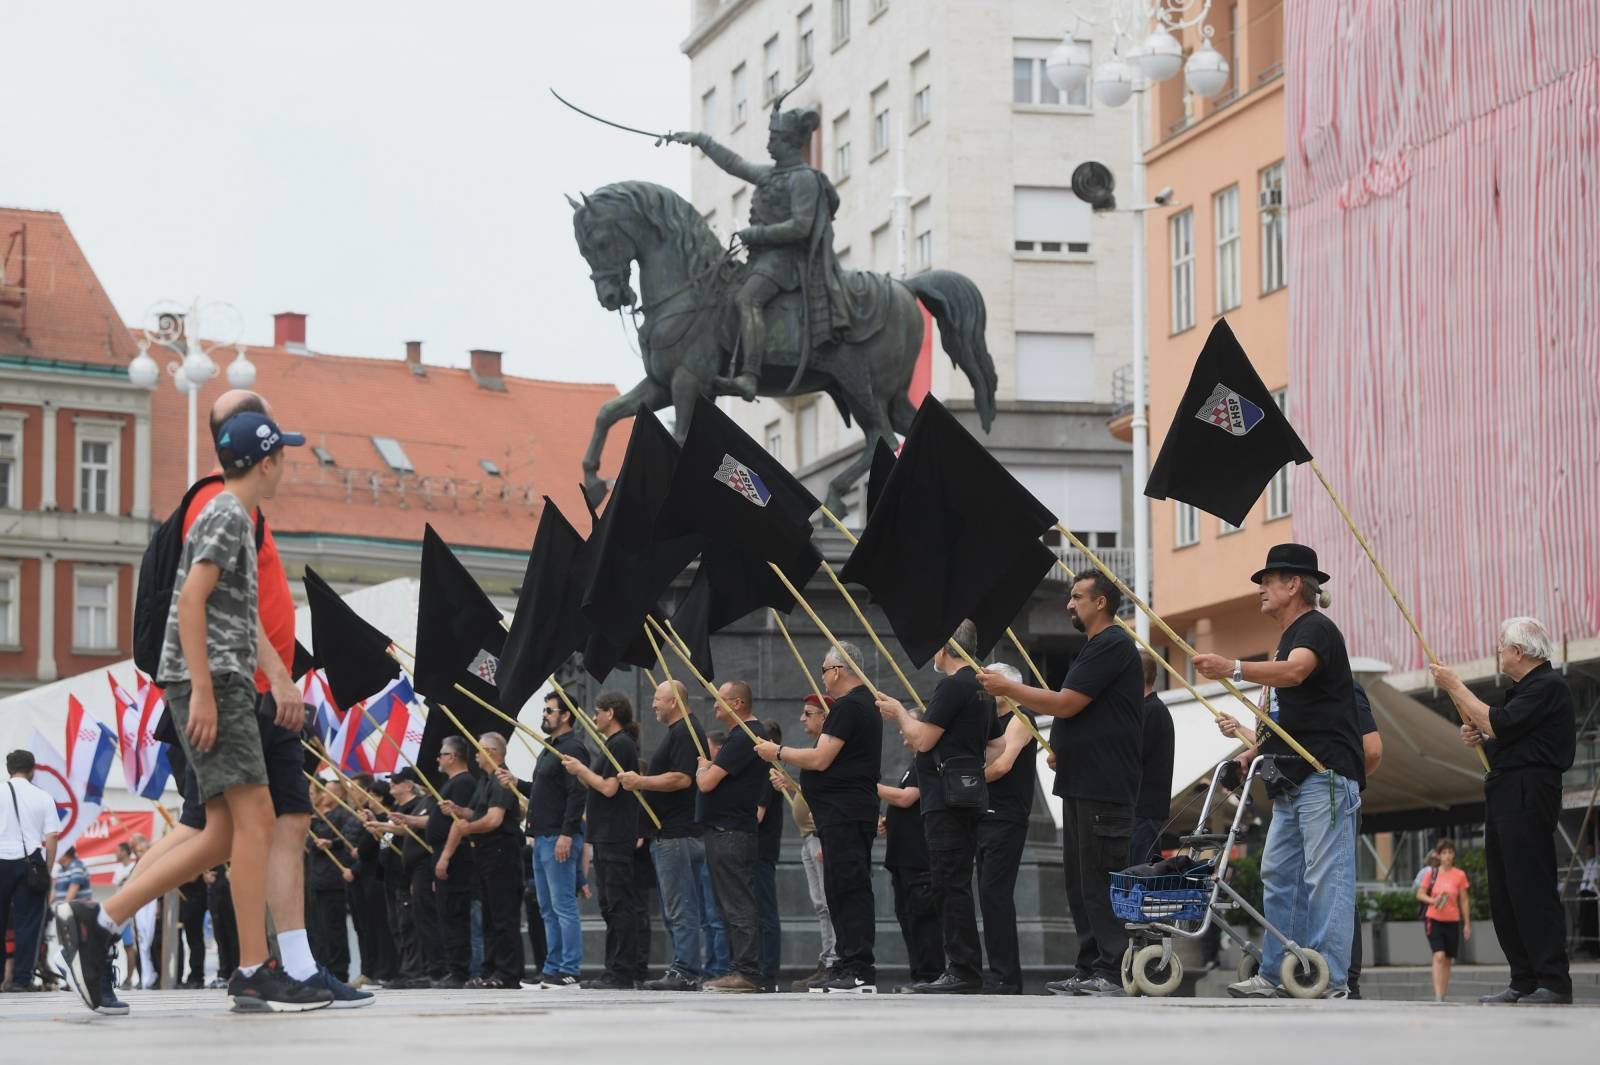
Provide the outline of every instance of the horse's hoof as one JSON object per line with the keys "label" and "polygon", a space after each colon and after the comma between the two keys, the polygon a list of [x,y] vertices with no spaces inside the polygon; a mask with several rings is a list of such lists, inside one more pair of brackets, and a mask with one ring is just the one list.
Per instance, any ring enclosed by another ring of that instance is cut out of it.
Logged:
{"label": "horse's hoof", "polygon": [[[846,509],[843,493],[834,488],[830,488],[826,498],[826,507],[832,513],[842,517]],[[823,527],[831,528],[831,523]]]}
{"label": "horse's hoof", "polygon": [[608,485],[606,481],[595,476],[586,476],[583,485],[584,494],[590,509],[598,508],[605,498],[608,492]]}

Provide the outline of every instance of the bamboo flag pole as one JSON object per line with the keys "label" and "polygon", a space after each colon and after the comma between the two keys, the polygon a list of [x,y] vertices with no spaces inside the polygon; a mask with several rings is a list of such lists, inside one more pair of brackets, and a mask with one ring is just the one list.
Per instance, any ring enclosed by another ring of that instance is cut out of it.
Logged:
{"label": "bamboo flag pole", "polygon": [[177,827],[177,823],[170,812],[159,800],[151,800],[156,809],[161,815],[166,827],[169,831]]}
{"label": "bamboo flag pole", "polygon": [[[618,774],[624,771],[595,725],[581,709],[575,704],[562,686],[553,676],[549,678],[549,683],[562,701],[573,714],[575,718],[583,724],[597,743],[603,756],[609,761]],[[659,818],[642,793],[638,791],[631,791],[658,830],[662,827]]]}
{"label": "bamboo flag pole", "polygon": [[655,623],[654,618],[647,614],[643,627],[646,635],[661,665],[668,684],[673,692],[676,701],[681,711],[699,757],[703,759],[709,756],[700,739],[692,721],[690,711],[682,692],[673,677],[670,668],[653,631],[650,626]]}
{"label": "bamboo flag pole", "polygon": [[828,709],[828,703],[816,681],[799,652],[780,613],[769,606],[769,613],[777,625],[791,653],[817,700],[819,709],[825,716]]}
{"label": "bamboo flag pole", "polygon": [[884,659],[910,696],[920,712],[926,714],[926,706],[913,686],[865,616],[852,594],[846,589],[829,563],[824,559],[821,563],[822,568],[864,629],[873,645]]}
{"label": "bamboo flag pole", "polygon": [[[1437,658],[1408,607],[1402,599],[1386,570],[1353,519],[1342,500],[1320,468],[1315,459],[1311,459],[1310,467],[1324,488],[1359,545],[1375,569],[1382,583],[1416,637],[1429,664],[1439,664]],[[1448,693],[1462,723],[1470,723],[1465,711],[1452,693]],[[1474,748],[1485,772],[1490,770],[1489,762],[1482,746]]]}
{"label": "bamboo flag pole", "polygon": [[[445,801],[428,777],[405,751],[403,745],[390,736],[365,708],[364,704],[358,704],[358,708],[364,719],[378,731],[380,738],[394,747],[399,755],[418,775],[427,791],[432,795],[436,802],[441,803]],[[329,755],[324,746],[324,757],[337,774],[343,775],[337,764]]]}
{"label": "bamboo flag pole", "polygon": [[[353,852],[358,849],[327,816],[320,811],[314,809],[313,813],[329,827],[343,844]],[[318,786],[333,799],[339,801],[336,797],[318,782]],[[320,839],[308,827],[307,832],[315,839]]]}
{"label": "bamboo flag pole", "polygon": [[536,740],[542,748],[559,758],[563,757],[562,753],[535,731],[510,716],[458,683],[454,683],[453,688],[475,702],[476,704],[517,727],[518,734],[525,732]]}
{"label": "bamboo flag pole", "polygon": [[863,671],[859,664],[844,650],[839,641],[789,579],[775,563],[768,561],[768,565],[813,623],[829,642],[844,662],[863,682],[875,699],[881,693]]}
{"label": "bamboo flag pole", "polygon": [[[1106,576],[1123,595],[1148,617],[1181,649],[1191,658],[1199,653],[1183,639],[1112,571],[1103,561],[1074,534],[1059,522],[1054,526],[1074,547],[1084,554],[1099,571]],[[1302,757],[1319,773],[1327,772],[1326,768],[1268,714],[1240,691],[1230,679],[1225,678],[1219,683],[1251,711],[1253,715],[1283,740],[1294,752]],[[1148,649],[1148,643],[1139,642]]]}
{"label": "bamboo flag pole", "polygon": [[[330,848],[326,848],[317,847],[324,856],[328,858],[338,867],[342,874],[354,875],[332,852],[330,840]],[[351,850],[355,850],[343,836],[335,825],[324,815],[319,811],[314,811],[335,833]],[[321,839],[308,826],[305,831],[308,837],[315,841]]]}
{"label": "bamboo flag pole", "polygon": [[[375,797],[346,775],[329,759],[325,750],[320,753],[302,739],[301,744],[311,753],[324,761],[342,784],[366,796],[368,800],[376,803]],[[359,820],[361,820],[359,813],[328,790],[322,782],[312,774],[306,773],[302,770],[307,779]],[[423,839],[415,834],[407,825],[399,826],[431,854],[433,850]]]}
{"label": "bamboo flag pole", "polygon": [[[493,765],[495,761],[475,736],[471,735],[464,725],[444,703],[435,703],[457,728],[461,735],[468,739],[478,753]],[[528,804],[528,799],[515,789],[509,789],[517,799],[522,810],[526,811]]]}

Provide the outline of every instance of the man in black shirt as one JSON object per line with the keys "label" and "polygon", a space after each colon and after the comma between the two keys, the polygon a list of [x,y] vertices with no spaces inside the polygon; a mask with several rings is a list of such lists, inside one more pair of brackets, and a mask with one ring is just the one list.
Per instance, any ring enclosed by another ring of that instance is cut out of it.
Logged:
{"label": "man in black shirt", "polygon": [[1135,804],[1141,777],[1140,753],[1142,678],[1135,644],[1114,622],[1122,597],[1115,584],[1099,573],[1081,575],[1073,584],[1067,608],[1074,626],[1090,637],[1072,664],[1059,693],[1030,687],[986,669],[978,679],[992,695],[1011,699],[1043,717],[1055,718],[1049,739],[1057,759],[1054,793],[1062,798],[1064,870],[1068,900],[1079,942],[1075,974],[1045,986],[1053,993],[1067,995],[1121,996],[1120,962],[1126,943],[1126,930],[1109,905],[1109,873],[1126,868]]}
{"label": "man in black shirt", "polygon": [[1155,690],[1158,664],[1152,655],[1141,649],[1139,653],[1144,687],[1141,727],[1141,783],[1135,806],[1135,823],[1129,851],[1130,864],[1144,864],[1158,847],[1161,830],[1167,820],[1170,806],[1175,752],[1174,726],[1170,712]]}
{"label": "man in black shirt", "polygon": [[730,948],[732,970],[703,984],[708,992],[755,993],[762,989],[759,918],[754,886],[757,858],[758,804],[768,787],[766,764],[755,756],[754,742],[746,731],[764,728],[752,715],[753,691],[745,681],[725,682],[719,690],[716,713],[719,721],[728,727],[728,734],[713,760],[699,758],[697,766],[697,822],[702,826],[706,860],[715,902],[725,924]]}
{"label": "man in black shirt", "polygon": [[519,924],[522,892],[520,806],[517,794],[499,782],[495,775],[505,766],[506,742],[501,734],[490,732],[479,736],[477,761],[480,772],[465,810],[457,809],[460,818],[451,825],[444,848],[439,852],[437,868],[447,873],[455,854],[469,844],[472,856],[473,888],[483,914],[484,976],[468,981],[465,986],[489,989],[520,989],[524,967]]}
{"label": "man in black shirt", "polygon": [[[754,886],[758,908],[762,990],[775,993],[781,964],[781,918],[777,890],[777,864],[779,860],[784,821],[786,817],[785,803],[772,779],[772,773],[763,763],[766,779],[757,807],[757,857]],[[763,732],[767,740],[782,743],[781,726],[775,721],[767,721]]]}
{"label": "man in black shirt", "polygon": [[906,948],[910,980],[894,989],[898,993],[913,993],[919,985],[931,984],[946,972],[941,897],[933,886],[916,765],[908,765],[896,785],[878,784],[878,795],[886,803],[877,833],[885,838],[884,866],[890,874],[894,909]]}
{"label": "man in black shirt", "polygon": [[874,993],[876,989],[874,900],[871,879],[871,853],[878,815],[877,788],[882,756],[883,728],[869,689],[845,660],[862,661],[858,648],[842,642],[823,657],[822,674],[825,693],[834,699],[815,748],[798,749],[764,741],[756,746],[758,756],[769,763],[781,760],[801,771],[800,786],[815,820],[824,855],[824,887],[834,927],[838,956],[835,977],[815,990],[830,993]]}
{"label": "man in black shirt", "polygon": [[[1329,600],[1321,588],[1329,576],[1318,569],[1316,551],[1296,543],[1271,547],[1265,566],[1250,578],[1258,585],[1261,611],[1274,619],[1283,633],[1271,661],[1247,662],[1217,654],[1199,654],[1193,660],[1196,671],[1206,678],[1258,683],[1270,690],[1268,713],[1326,769],[1319,774],[1274,731],[1262,735],[1256,749],[1261,756],[1272,756],[1285,784],[1271,788],[1273,812],[1261,863],[1265,917],[1297,944],[1319,951],[1329,965],[1329,998],[1346,998],[1355,900],[1355,831],[1365,773],[1352,676],[1344,640],[1334,623],[1316,608]],[[1276,998],[1285,951],[1277,938],[1267,936],[1259,973],[1229,986],[1230,996],[1246,998]],[[1229,714],[1217,723],[1224,734],[1236,735],[1239,725]]]}
{"label": "man in black shirt", "polygon": [[398,851],[398,864],[390,867],[396,874],[390,887],[396,892],[395,911],[396,944],[400,955],[400,973],[397,980],[386,983],[386,987],[401,989],[429,987],[432,978],[443,977],[431,868],[423,845],[399,826],[405,826],[420,834],[426,829],[430,800],[420,787],[420,778],[413,768],[406,765],[391,775],[389,782],[392,805],[385,820],[368,822],[369,832],[392,832],[390,848]]}
{"label": "man in black shirt", "polygon": [[701,883],[705,856],[700,827],[694,820],[695,798],[693,787],[699,757],[695,737],[699,738],[698,748],[705,747],[705,733],[687,711],[687,691],[679,681],[662,682],[655,690],[651,707],[668,732],[642,772],[623,772],[618,778],[623,789],[648,792],[660,824],[651,847],[665,919],[672,944],[672,962],[663,977],[645,984],[649,990],[698,991],[704,964],[702,922],[703,905]]}
{"label": "man in black shirt", "polygon": [[[946,968],[937,979],[913,985],[913,993],[942,994],[975,994],[982,990],[982,954],[972,889],[978,825],[987,805],[987,786],[984,777],[985,752],[994,719],[993,700],[983,692],[974,670],[947,644],[934,653],[934,667],[944,675],[928,703],[925,721],[914,718],[899,701],[880,693],[878,707],[885,720],[896,725],[914,754],[933,888],[942,898],[942,929]],[[970,656],[976,645],[976,626],[964,620],[950,639]]]}
{"label": "man in black shirt", "polygon": [[[1036,788],[1037,740],[1020,715],[1028,713],[1007,698],[998,701],[986,751],[985,779],[988,783],[988,807],[978,827],[976,859],[979,909],[982,915],[989,970],[985,983],[986,992],[1007,995],[1021,994],[1023,987],[1014,895]],[[1023,678],[1015,667],[1001,663],[987,668],[1018,683]]]}
{"label": "man in black shirt", "polygon": [[1575,703],[1565,678],[1550,665],[1554,644],[1538,619],[1517,616],[1502,623],[1497,648],[1499,670],[1513,681],[1502,706],[1493,709],[1474,696],[1454,672],[1441,665],[1430,666],[1435,681],[1452,696],[1468,722],[1461,727],[1464,743],[1485,749],[1491,768],[1485,784],[1485,848],[1492,920],[1512,972],[1509,988],[1480,1000],[1488,1004],[1569,1004],[1572,999],[1564,910],[1555,887],[1557,875],[1554,835],[1561,806],[1561,774],[1573,765],[1576,749]]}
{"label": "man in black shirt", "polygon": [[620,691],[604,691],[595,700],[594,723],[604,739],[611,758],[600,751],[587,766],[576,755],[562,759],[561,766],[587,793],[587,838],[593,849],[592,878],[596,886],[600,911],[606,926],[606,957],[604,974],[581,985],[592,990],[631,990],[648,975],[639,963],[639,915],[645,905],[637,889],[633,854],[641,841],[639,833],[639,802],[621,788],[612,757],[625,773],[638,771],[637,732],[630,700]]}
{"label": "man in black shirt", "polygon": [[469,745],[463,737],[451,734],[442,740],[437,764],[440,772],[447,778],[439,790],[444,801],[429,812],[425,837],[433,852],[433,893],[445,974],[434,982],[435,988],[456,989],[464,987],[469,975],[471,948],[471,910],[473,875],[470,849],[453,855],[450,862],[440,862],[453,825],[458,818],[471,815],[471,802],[477,786],[469,770]]}
{"label": "man in black shirt", "polygon": [[336,794],[343,799],[343,785],[336,781],[314,790],[312,800],[314,814],[306,847],[305,877],[308,897],[308,933],[311,937],[313,953],[337,980],[349,981],[351,960],[348,942],[346,885],[353,881],[357,836],[363,834],[329,795]]}

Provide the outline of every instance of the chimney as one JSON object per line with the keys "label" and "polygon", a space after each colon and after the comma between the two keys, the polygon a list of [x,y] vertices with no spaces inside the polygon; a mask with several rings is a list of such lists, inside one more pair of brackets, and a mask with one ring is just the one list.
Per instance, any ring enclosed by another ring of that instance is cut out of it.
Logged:
{"label": "chimney", "polygon": [[506,391],[501,370],[501,352],[487,349],[471,349],[470,354],[470,372],[473,380],[480,388],[497,391]]}
{"label": "chimney", "polygon": [[296,353],[309,354],[309,350],[306,345],[306,315],[298,312],[281,312],[274,315],[274,346]]}
{"label": "chimney", "polygon": [[413,374],[420,377],[426,376],[426,371],[423,366],[421,353],[422,341],[407,341],[405,345],[405,361]]}

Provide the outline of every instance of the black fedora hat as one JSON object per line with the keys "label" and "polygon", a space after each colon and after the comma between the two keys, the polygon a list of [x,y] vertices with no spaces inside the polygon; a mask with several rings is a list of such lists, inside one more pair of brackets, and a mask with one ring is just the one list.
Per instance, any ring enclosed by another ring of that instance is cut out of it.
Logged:
{"label": "black fedora hat", "polygon": [[1270,547],[1265,565],[1251,576],[1251,582],[1259,584],[1266,573],[1273,572],[1310,575],[1321,584],[1330,581],[1330,576],[1318,568],[1317,553],[1311,548],[1297,543],[1284,543]]}

